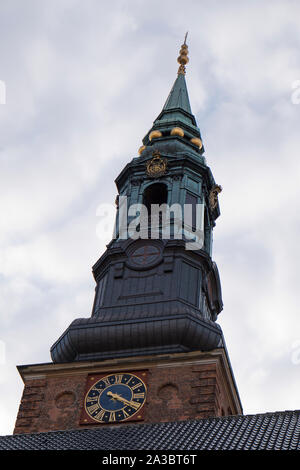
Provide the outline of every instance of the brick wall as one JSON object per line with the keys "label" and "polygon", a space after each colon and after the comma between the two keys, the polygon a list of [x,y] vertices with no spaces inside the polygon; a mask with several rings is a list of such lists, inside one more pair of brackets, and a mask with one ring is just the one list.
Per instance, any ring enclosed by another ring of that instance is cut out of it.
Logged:
{"label": "brick wall", "polygon": [[[219,361],[208,363],[199,361],[195,364],[169,364],[161,365],[157,364],[147,367],[148,373],[148,390],[144,413],[144,422],[159,422],[205,418],[211,416],[218,416],[239,413],[230,397],[230,393],[224,372]],[[70,366],[66,373],[55,374],[51,368],[52,364],[49,364],[49,371],[45,373],[45,379],[25,378],[25,385],[17,419],[14,433],[43,432],[54,430],[76,429],[84,427],[80,424],[80,419],[83,403],[87,378],[89,371],[79,372],[75,369],[73,375],[70,371]],[[133,370],[132,365],[126,369],[124,363],[122,367],[105,372],[109,373],[119,371]],[[96,423],[92,425],[84,426],[104,426]],[[91,373],[96,374],[95,367]],[[131,423],[124,423],[121,425],[131,425]],[[103,371],[99,368],[99,374]]]}

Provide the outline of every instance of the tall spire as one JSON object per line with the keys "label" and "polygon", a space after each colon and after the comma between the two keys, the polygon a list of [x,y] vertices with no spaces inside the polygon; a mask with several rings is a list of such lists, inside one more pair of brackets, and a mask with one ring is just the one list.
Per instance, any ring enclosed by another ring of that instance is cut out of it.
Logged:
{"label": "tall spire", "polygon": [[184,42],[181,47],[177,61],[180,65],[178,69],[178,75],[173,86],[164,106],[162,111],[172,109],[179,108],[185,111],[190,114],[192,114],[186,83],[185,78],[186,69],[185,66],[189,62],[188,53],[188,47],[186,43],[187,36],[187,32],[185,36]]}
{"label": "tall spire", "polygon": [[[184,73],[178,71],[178,75],[172,88],[167,99],[163,108],[163,111],[179,108],[185,111],[190,114],[192,114],[188,93],[185,78]],[[179,68],[180,69],[181,65]]]}
{"label": "tall spire", "polygon": [[143,146],[140,148],[139,153],[143,152],[147,145],[151,145],[153,139],[160,139],[179,138],[194,150],[197,148],[197,152],[202,154],[204,150],[199,129],[191,109],[187,88],[185,77],[186,70],[186,66],[189,61],[188,54],[188,47],[186,42],[188,33],[186,33],[184,42],[181,46],[177,60],[179,66],[176,79],[165,103],[161,112],[155,120],[152,127],[143,140]]}

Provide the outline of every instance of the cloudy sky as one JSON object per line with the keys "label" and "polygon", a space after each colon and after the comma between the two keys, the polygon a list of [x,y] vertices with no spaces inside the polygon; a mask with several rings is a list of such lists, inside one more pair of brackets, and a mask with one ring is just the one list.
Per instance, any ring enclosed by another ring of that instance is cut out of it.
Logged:
{"label": "cloudy sky", "polygon": [[221,216],[215,229],[213,258],[218,264],[222,284],[224,308],[218,320],[223,329],[244,410],[246,414],[300,408],[300,249],[299,245],[300,219],[299,211],[300,191],[300,42],[299,26],[300,4],[298,0],[162,0],[2,0],[0,6],[0,102],[4,101],[3,83],[6,88],[6,104],[0,104],[0,397],[0,434],[12,434],[23,387],[15,365],[50,362],[49,348],[74,318],[90,316],[94,290],[91,267],[103,252],[111,237],[101,240],[97,237],[97,209],[100,204],[113,202],[116,194],[114,180],[125,164],[136,156],[143,137],[160,111],[176,77],[178,52],[187,30],[190,56],[186,77],[192,109],[202,133],[207,161],[223,191],[220,195]]}

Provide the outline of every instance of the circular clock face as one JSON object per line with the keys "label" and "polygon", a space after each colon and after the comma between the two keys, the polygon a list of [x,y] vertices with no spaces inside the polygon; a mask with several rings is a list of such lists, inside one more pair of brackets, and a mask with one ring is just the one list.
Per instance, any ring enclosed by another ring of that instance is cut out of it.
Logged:
{"label": "circular clock face", "polygon": [[140,378],[130,373],[119,374],[112,374],[102,378],[91,387],[85,397],[85,409],[88,415],[95,421],[104,423],[113,422],[118,422],[127,420],[138,414],[146,399],[146,386]]}
{"label": "circular clock face", "polygon": [[141,246],[135,249],[130,255],[130,261],[135,265],[143,267],[146,266],[154,264],[160,258],[161,254],[160,250],[157,246],[149,244],[143,246]]}

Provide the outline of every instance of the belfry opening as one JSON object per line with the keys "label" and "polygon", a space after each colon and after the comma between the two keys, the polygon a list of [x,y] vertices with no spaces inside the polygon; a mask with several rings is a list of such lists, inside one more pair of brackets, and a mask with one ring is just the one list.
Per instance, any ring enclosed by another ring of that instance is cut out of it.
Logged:
{"label": "belfry opening", "polygon": [[143,196],[143,203],[147,209],[149,216],[151,213],[151,206],[155,204],[156,205],[158,205],[167,204],[168,192],[166,184],[160,183],[153,183],[145,189]]}

